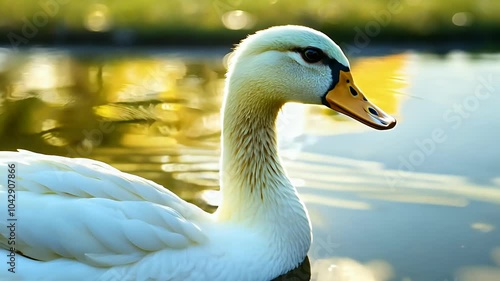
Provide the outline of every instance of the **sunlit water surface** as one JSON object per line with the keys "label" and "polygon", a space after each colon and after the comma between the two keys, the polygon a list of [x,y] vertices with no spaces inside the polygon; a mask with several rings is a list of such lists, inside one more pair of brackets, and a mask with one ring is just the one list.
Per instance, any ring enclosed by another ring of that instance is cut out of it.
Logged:
{"label": "sunlit water surface", "polygon": [[[311,280],[414,281],[500,281],[500,124],[498,114],[500,106],[500,54],[469,54],[457,52],[441,55],[406,52],[398,54],[352,58],[352,67],[355,80],[371,100],[398,119],[398,125],[391,131],[376,131],[320,106],[288,105],[283,109],[279,124],[281,152],[289,174],[306,204],[313,222],[314,241],[309,254],[311,272],[298,271],[291,280]],[[37,50],[16,53],[0,48],[0,150],[24,149],[51,154],[98,159],[125,171],[153,180],[209,211],[214,211],[219,201],[218,174],[221,93],[223,88],[225,67],[224,50],[169,52],[132,52],[65,50]]]}

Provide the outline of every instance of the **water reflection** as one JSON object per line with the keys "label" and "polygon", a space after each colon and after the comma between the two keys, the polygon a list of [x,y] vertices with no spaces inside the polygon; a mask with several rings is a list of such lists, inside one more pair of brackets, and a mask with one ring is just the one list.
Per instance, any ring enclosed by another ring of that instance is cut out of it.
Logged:
{"label": "water reflection", "polygon": [[[371,160],[366,155],[381,159],[406,146],[405,136],[398,127],[388,135],[380,135],[346,117],[321,107],[289,104],[282,110],[278,125],[282,154],[287,170],[308,208],[313,222],[315,240],[310,252],[311,268],[307,258],[298,274],[288,276],[290,280],[344,280],[386,281],[392,280],[430,280],[436,276],[420,273],[419,266],[432,267],[431,256],[449,256],[438,248],[443,247],[457,257],[435,270],[443,276],[457,276],[463,280],[498,280],[498,237],[500,194],[500,174],[487,182],[471,182],[467,176],[399,169],[386,160]],[[218,189],[218,174],[221,95],[225,70],[222,56],[186,59],[166,54],[127,54],[123,56],[107,54],[78,54],[61,50],[38,50],[15,54],[3,49],[0,53],[0,149],[7,150],[22,148],[44,153],[93,158],[108,163],[125,172],[130,172],[162,184],[185,199],[209,211],[214,211],[220,201]],[[423,91],[407,92],[420,79],[417,72],[409,72],[408,67],[418,54],[406,54],[354,59],[352,64],[354,79],[368,97],[389,113],[397,115],[403,126],[421,116],[408,114],[408,107],[427,100],[418,99]],[[406,254],[411,243],[427,249],[427,253]],[[450,63],[474,64],[451,56]],[[492,267],[487,251],[491,251],[496,265]],[[418,131],[422,127],[414,126],[411,130]],[[371,144],[370,151],[366,151],[367,144]],[[432,227],[433,233],[425,232]]]}
{"label": "water reflection", "polygon": [[387,261],[377,260],[370,261],[364,264],[352,259],[346,258],[330,258],[328,259],[319,259],[313,266],[313,280],[322,281],[327,281],[331,280],[340,281],[350,281],[354,280],[373,281],[385,281],[392,280],[394,276],[394,269]]}

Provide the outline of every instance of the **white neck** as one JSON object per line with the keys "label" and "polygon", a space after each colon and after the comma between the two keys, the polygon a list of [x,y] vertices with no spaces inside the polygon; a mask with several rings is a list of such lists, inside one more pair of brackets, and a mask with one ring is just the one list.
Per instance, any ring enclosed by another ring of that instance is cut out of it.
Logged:
{"label": "white neck", "polygon": [[221,179],[222,202],[215,214],[218,221],[223,221],[249,225],[255,228],[259,227],[280,242],[281,246],[291,248],[287,243],[294,243],[293,253],[299,256],[305,254],[309,248],[311,240],[311,226],[304,206],[286,175],[278,155],[275,122],[283,102],[266,100],[263,96],[251,92],[251,85],[234,85],[229,82],[223,108],[223,117]]}

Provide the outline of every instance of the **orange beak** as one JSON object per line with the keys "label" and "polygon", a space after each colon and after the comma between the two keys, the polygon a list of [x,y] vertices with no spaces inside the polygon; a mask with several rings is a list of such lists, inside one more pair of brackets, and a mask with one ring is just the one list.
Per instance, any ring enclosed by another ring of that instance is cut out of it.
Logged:
{"label": "orange beak", "polygon": [[326,94],[325,98],[330,108],[338,112],[346,115],[366,125],[379,130],[385,130],[393,128],[396,124],[396,119],[389,115],[367,100],[363,94],[354,83],[351,73],[340,70],[340,76],[337,85]]}

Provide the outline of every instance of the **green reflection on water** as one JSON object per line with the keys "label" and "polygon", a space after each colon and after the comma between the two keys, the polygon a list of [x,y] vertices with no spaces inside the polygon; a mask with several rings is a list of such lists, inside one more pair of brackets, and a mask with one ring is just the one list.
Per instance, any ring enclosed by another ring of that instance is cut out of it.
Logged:
{"label": "green reflection on water", "polygon": [[[98,59],[72,55],[64,51],[45,51],[21,53],[13,56],[5,50],[3,68],[0,77],[2,93],[2,104],[0,117],[1,145],[3,150],[26,149],[46,153],[77,157],[87,157],[102,160],[120,168],[152,179],[168,187],[185,198],[194,201],[196,193],[206,188],[217,188],[217,153],[220,129],[219,120],[219,109],[225,69],[219,59],[214,64],[214,58],[201,61],[182,60],[165,56],[139,56]],[[190,172],[190,177],[182,175]]]}

